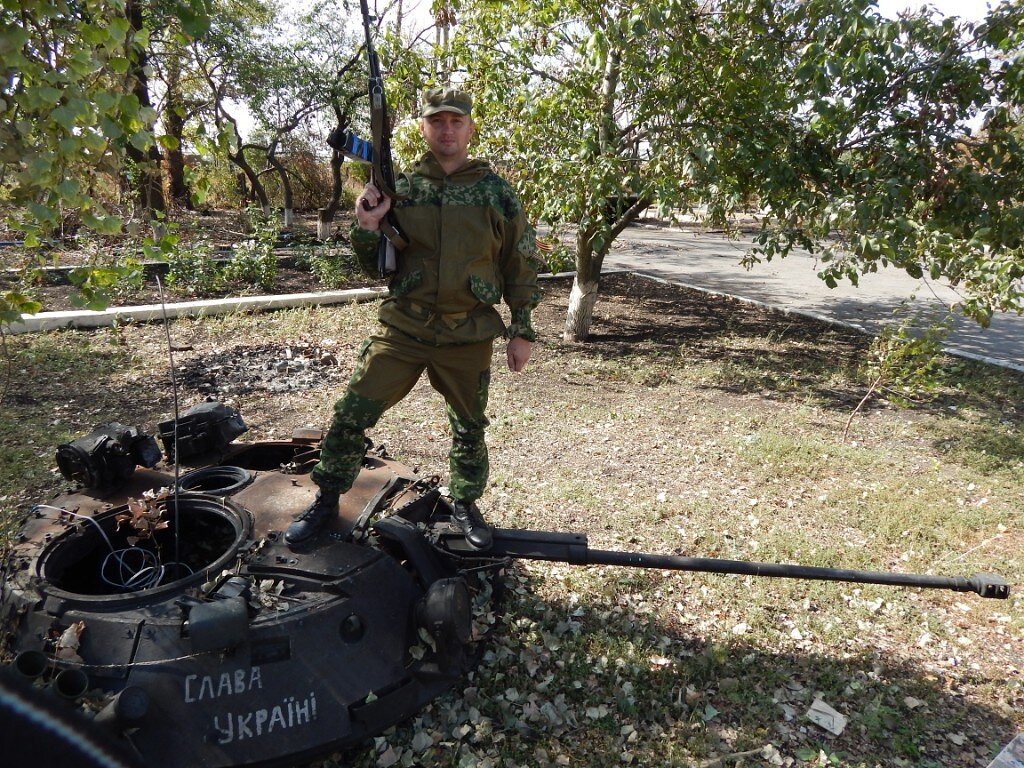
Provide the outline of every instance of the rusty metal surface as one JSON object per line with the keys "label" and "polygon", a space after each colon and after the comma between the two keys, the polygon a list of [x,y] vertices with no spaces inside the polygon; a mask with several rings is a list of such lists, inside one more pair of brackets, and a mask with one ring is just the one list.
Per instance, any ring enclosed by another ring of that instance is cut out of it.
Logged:
{"label": "rusty metal surface", "polygon": [[[232,496],[233,501],[249,511],[255,519],[254,537],[262,538],[282,533],[295,516],[314,500],[317,488],[308,474],[294,475],[277,472],[259,472],[251,484]],[[368,457],[352,488],[341,497],[339,517],[329,523],[326,529],[328,533],[343,533],[351,528],[381,491],[397,477],[411,482],[415,479],[408,469],[393,461]]]}
{"label": "rusty metal surface", "polygon": [[139,498],[147,490],[173,487],[175,482],[173,471],[142,468],[138,468],[124,484],[114,490],[79,489],[56,498],[52,504],[71,510],[75,510],[84,514],[93,514],[126,504],[129,498]]}

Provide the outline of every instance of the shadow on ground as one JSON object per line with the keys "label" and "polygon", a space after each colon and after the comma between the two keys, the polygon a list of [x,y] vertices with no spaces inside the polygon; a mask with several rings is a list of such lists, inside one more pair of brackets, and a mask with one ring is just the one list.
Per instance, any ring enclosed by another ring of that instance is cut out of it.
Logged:
{"label": "shadow on ground", "polygon": [[[768,399],[798,396],[821,407],[848,412],[858,405],[869,388],[863,365],[869,360],[871,337],[856,331],[802,316],[788,314],[724,296],[710,294],[629,273],[604,274],[590,338],[583,344],[552,344],[553,353],[660,364],[670,372],[703,368],[706,373],[695,382],[699,387],[735,394],[758,394]],[[1024,413],[1015,404],[1024,400],[1024,377],[980,363],[949,357],[933,376],[938,388],[912,405],[914,409],[960,418],[959,407],[996,413],[1005,421],[1019,425],[1024,421]],[[539,325],[561,329],[564,323],[570,279],[556,279],[547,283],[549,297],[538,309]],[[883,397],[874,396],[862,406],[861,412],[887,406]],[[961,383],[978,382],[999,375],[1001,384],[961,387]],[[991,390],[1008,395],[997,402],[981,399]]]}
{"label": "shadow on ground", "polygon": [[[533,584],[512,601],[493,636],[487,662],[415,719],[385,737],[398,756],[424,731],[434,737],[434,745],[416,756],[417,764],[470,764],[490,764],[496,753],[516,760],[543,752],[553,764],[615,766],[625,763],[672,766],[715,765],[792,765],[794,757],[812,764],[845,765],[985,766],[1017,730],[1009,718],[958,689],[958,681],[878,650],[831,654],[776,650],[767,645],[778,640],[709,642],[699,628],[682,621],[668,622],[628,609],[637,594],[582,596],[573,606],[536,599],[531,592],[542,582],[530,577]],[[815,699],[823,700],[849,720],[838,736],[811,722],[806,715]],[[313,766],[373,766],[384,749],[382,743]],[[763,759],[759,751],[771,744],[782,762]],[[497,742],[480,735],[491,732],[503,734]]]}

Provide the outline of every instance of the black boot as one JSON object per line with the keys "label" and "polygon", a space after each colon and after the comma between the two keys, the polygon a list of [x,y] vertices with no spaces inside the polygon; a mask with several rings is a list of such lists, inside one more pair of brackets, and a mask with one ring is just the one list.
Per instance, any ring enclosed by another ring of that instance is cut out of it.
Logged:
{"label": "black boot", "polygon": [[304,510],[288,527],[284,536],[286,543],[291,544],[301,543],[313,537],[326,523],[337,515],[339,510],[339,493],[320,490],[311,505]]}
{"label": "black boot", "polygon": [[457,524],[462,531],[468,543],[476,549],[481,550],[491,549],[492,541],[492,531],[483,518],[476,504],[455,499],[453,506],[452,520]]}

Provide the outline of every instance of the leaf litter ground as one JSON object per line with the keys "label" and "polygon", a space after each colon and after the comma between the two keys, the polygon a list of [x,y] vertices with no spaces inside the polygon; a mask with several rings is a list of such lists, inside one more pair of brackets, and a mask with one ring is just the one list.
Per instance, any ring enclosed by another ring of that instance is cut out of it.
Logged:
{"label": "leaf litter ground", "polygon": [[[542,338],[526,373],[514,377],[496,361],[489,412],[492,483],[480,506],[498,526],[587,532],[591,547],[955,575],[991,570],[1021,583],[1022,383],[1018,377],[950,359],[940,399],[912,410],[895,410],[881,400],[855,419],[847,443],[841,440],[843,425],[865,390],[857,371],[868,341],[855,333],[628,275],[606,276],[590,342],[576,346],[559,343],[569,282],[548,280],[536,319]],[[522,563],[506,574],[509,598],[479,668],[444,698],[362,750],[315,763],[325,766],[458,765],[916,765],[984,766],[1024,725],[1024,613],[1019,595],[1000,603],[948,592]],[[31,501],[58,489],[51,444],[113,419],[152,429],[173,411],[165,339],[160,326],[126,326],[116,330],[12,338],[13,375],[1,428],[10,449],[0,499],[9,522]],[[171,327],[183,408],[211,392],[240,409],[254,439],[281,438],[301,426],[323,426],[362,339],[375,325],[374,305],[175,322]],[[447,427],[440,398],[423,382],[370,435],[423,474],[446,475]],[[849,720],[836,736],[805,717],[818,699]],[[295,386],[282,387],[268,372],[296,375]],[[203,377],[214,369],[229,377],[226,388]]]}

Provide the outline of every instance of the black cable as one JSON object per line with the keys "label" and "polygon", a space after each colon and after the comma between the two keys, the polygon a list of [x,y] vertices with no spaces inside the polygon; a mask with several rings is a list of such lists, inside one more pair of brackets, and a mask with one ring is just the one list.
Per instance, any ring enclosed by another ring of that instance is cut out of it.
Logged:
{"label": "black cable", "polygon": [[173,448],[174,474],[174,485],[172,496],[174,507],[174,563],[180,564],[180,549],[179,542],[180,536],[179,513],[179,475],[180,471],[178,445],[179,402],[172,342],[169,329],[169,323],[162,284],[159,275],[155,276],[158,288],[166,337],[172,387],[174,415],[172,444]]}

